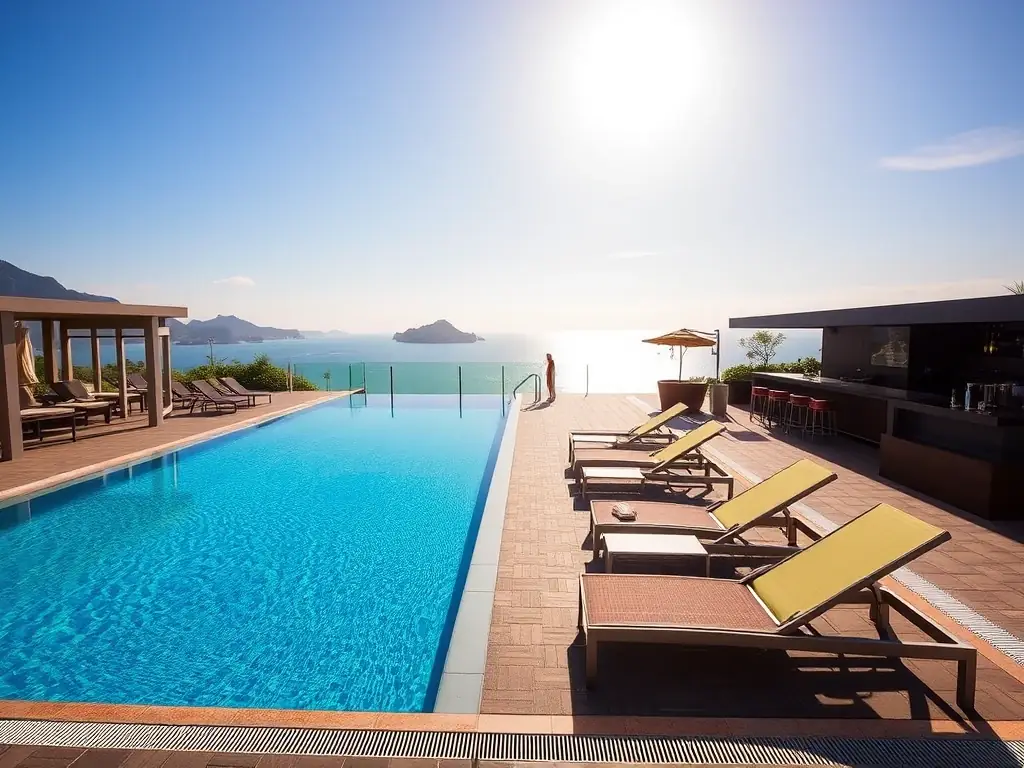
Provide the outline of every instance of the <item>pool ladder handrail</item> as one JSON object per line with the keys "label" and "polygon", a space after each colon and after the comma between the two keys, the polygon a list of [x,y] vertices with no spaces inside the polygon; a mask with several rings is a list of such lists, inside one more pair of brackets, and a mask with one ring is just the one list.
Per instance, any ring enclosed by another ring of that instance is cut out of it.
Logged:
{"label": "pool ladder handrail", "polygon": [[534,404],[540,401],[541,393],[541,382],[539,374],[535,373],[531,373],[524,378],[512,391],[509,401],[511,403],[514,399],[519,389],[532,379],[534,380],[535,396]]}

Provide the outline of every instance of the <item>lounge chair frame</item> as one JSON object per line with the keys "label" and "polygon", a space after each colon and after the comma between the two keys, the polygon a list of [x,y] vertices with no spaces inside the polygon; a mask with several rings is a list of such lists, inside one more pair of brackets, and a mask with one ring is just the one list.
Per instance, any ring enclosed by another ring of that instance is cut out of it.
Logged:
{"label": "lounge chair frame", "polygon": [[[802,489],[801,493],[784,504],[769,509],[748,523],[727,528],[713,513],[726,501],[717,501],[705,508],[709,521],[718,528],[662,524],[646,524],[641,521],[626,521],[599,524],[591,501],[591,538],[595,561],[599,556],[601,542],[605,533],[634,533],[691,535],[703,540],[703,545],[709,556],[715,554],[741,556],[788,556],[798,549],[798,532],[814,541],[822,538],[821,534],[800,518],[792,514],[790,507],[835,480],[837,475],[833,472],[819,481]],[[780,546],[751,543],[743,539],[743,534],[755,528],[767,528],[780,529],[786,534],[787,546]]]}
{"label": "lounge chair frame", "polygon": [[250,398],[252,407],[256,405],[256,398],[264,396],[268,397],[268,404],[272,402],[272,393],[268,392],[250,390],[242,385],[232,377],[219,377],[217,380],[222,388],[230,395]]}
{"label": "lounge chair frame", "polygon": [[[774,620],[778,627],[775,632],[714,629],[660,625],[606,626],[588,624],[583,574],[580,578],[579,625],[586,647],[586,678],[589,685],[596,680],[598,645],[605,642],[630,642],[737,647],[860,655],[888,658],[913,658],[957,661],[957,703],[966,711],[973,711],[977,672],[977,652],[893,592],[879,585],[877,581],[951,538],[949,531],[942,531],[926,542],[876,569],[840,593],[784,621]],[[865,604],[870,606],[869,616],[879,634],[879,638],[821,637],[808,624],[838,604]],[[889,608],[893,608],[932,639],[933,643],[904,642],[897,639],[889,623]],[[760,567],[737,582],[745,586],[769,569],[781,564]],[[842,530],[841,526],[825,536],[822,541]],[[589,578],[602,578],[601,574],[590,574]],[[762,604],[768,616],[772,613]]]}
{"label": "lounge chair frame", "polygon": [[[640,474],[639,493],[643,494],[648,483],[664,483],[670,490],[676,487],[696,487],[703,486],[711,490],[717,485],[725,485],[728,499],[733,497],[735,480],[727,471],[701,453],[697,447],[689,454],[664,462],[648,469],[637,467],[621,467],[628,469],[637,469]],[[588,477],[581,466],[578,471],[578,481],[580,485],[582,498],[586,500],[589,495]],[[601,465],[589,465],[599,469]]]}
{"label": "lounge chair frame", "polygon": [[[237,412],[239,405],[246,398],[236,397],[228,397],[221,395],[206,382],[197,380],[190,383],[192,389],[196,394],[196,401],[193,402],[189,412],[193,412],[196,405],[201,404],[201,411],[205,413],[208,408],[212,406],[215,410],[220,411],[224,408],[230,407],[229,413]],[[210,388],[210,393],[204,391],[204,387]]]}
{"label": "lounge chair frame", "polygon": [[[686,405],[679,403],[663,411],[657,416],[625,432],[614,430],[574,430],[569,432],[569,451],[568,462],[571,466],[574,460],[576,437],[585,438],[592,435],[626,438],[622,441],[617,443],[612,447],[636,450],[646,449],[650,446],[664,446],[676,439],[677,435],[667,429],[667,423],[681,415],[686,411]],[[645,431],[640,431],[643,427],[652,421],[656,422],[654,427]]]}

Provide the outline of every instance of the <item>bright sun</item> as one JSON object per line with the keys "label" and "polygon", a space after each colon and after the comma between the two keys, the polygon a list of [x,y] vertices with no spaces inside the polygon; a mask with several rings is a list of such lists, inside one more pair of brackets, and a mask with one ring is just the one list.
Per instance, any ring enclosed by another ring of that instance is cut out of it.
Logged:
{"label": "bright sun", "polygon": [[568,118],[579,126],[573,131],[590,139],[595,145],[609,150],[652,149],[661,146],[693,120],[702,120],[714,101],[719,62],[715,61],[716,46],[709,38],[711,30],[702,24],[693,4],[660,0],[638,0],[593,6],[587,18],[578,19],[562,51],[565,64],[565,105],[569,110]]}

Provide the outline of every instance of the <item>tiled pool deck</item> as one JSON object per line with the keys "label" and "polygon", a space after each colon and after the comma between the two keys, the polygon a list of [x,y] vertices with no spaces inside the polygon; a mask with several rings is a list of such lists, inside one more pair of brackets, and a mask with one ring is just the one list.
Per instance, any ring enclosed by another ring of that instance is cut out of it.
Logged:
{"label": "tiled pool deck", "polygon": [[[927,661],[847,663],[803,654],[736,653],[649,646],[612,646],[603,650],[600,686],[588,691],[582,682],[583,649],[571,646],[576,636],[578,577],[590,560],[587,511],[572,495],[565,473],[568,429],[606,429],[630,427],[656,406],[656,396],[560,397],[554,406],[523,413],[510,489],[482,705],[483,713],[569,715],[832,718],[941,720],[961,724],[966,718],[954,706],[955,673],[948,663]],[[954,538],[910,567],[994,622],[1020,636],[1024,623],[1024,548],[1019,525],[992,525],[962,513],[947,510],[875,478],[869,450],[840,440],[816,444],[780,440],[750,423],[744,411],[730,410],[726,433],[708,447],[745,485],[807,455],[834,468],[840,479],[807,499],[808,506],[837,524],[883,500],[952,532]],[[980,650],[977,715],[991,721],[1016,721],[1024,715],[1024,668],[946,618],[944,623]],[[870,631],[864,608],[830,610],[815,626],[820,632]],[[905,621],[894,624],[901,637],[922,637]]]}
{"label": "tiled pool deck", "polygon": [[[927,661],[843,660],[806,654],[742,653],[651,646],[602,648],[600,686],[588,691],[582,683],[583,649],[576,647],[578,578],[590,560],[588,514],[565,475],[568,430],[629,428],[657,403],[651,395],[563,395],[551,406],[524,409],[519,419],[499,558],[480,715],[341,713],[0,702],[0,718],[113,722],[522,733],[656,735],[912,737],[939,734],[966,734],[1011,740],[1024,738],[1024,668],[896,585],[891,585],[980,651],[976,713],[966,717],[954,704],[955,677],[953,664]],[[726,432],[709,449],[745,485],[807,455],[834,468],[840,479],[806,500],[810,509],[837,524],[883,500],[952,532],[953,540],[912,564],[913,570],[1010,633],[1024,637],[1024,525],[987,523],[884,483],[874,475],[871,452],[842,440],[812,444],[776,438],[750,423],[743,411],[730,411]],[[100,461],[116,463],[128,455],[311,403],[319,394],[276,395],[273,406],[221,417],[172,419],[162,430],[139,429],[34,451],[12,471],[0,464],[0,491]],[[177,766],[254,765],[259,755],[230,758],[205,752],[111,752],[94,758],[81,750],[36,754],[20,745],[0,754],[0,768],[63,768],[67,765]],[[814,624],[821,633],[869,630],[864,609],[834,609]],[[260,766],[341,765],[340,758],[263,757]],[[387,765],[387,758],[349,758],[347,765]],[[905,638],[921,637],[908,624],[894,620],[896,632]]]}

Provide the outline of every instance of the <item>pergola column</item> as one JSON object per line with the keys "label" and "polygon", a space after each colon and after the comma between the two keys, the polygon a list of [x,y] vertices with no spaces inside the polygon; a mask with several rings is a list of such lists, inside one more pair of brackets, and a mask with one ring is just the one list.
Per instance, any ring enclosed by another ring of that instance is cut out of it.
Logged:
{"label": "pergola column", "polygon": [[117,383],[120,400],[120,415],[122,419],[127,418],[129,407],[127,385],[127,375],[125,359],[125,347],[123,329],[117,328],[115,332],[115,347],[117,371]]}
{"label": "pergola column", "polygon": [[160,426],[163,422],[163,376],[160,344],[159,339],[159,318],[155,317],[145,318],[144,335],[146,358],[147,404],[149,415],[149,425],[153,427]]}
{"label": "pergola column", "polygon": [[44,363],[44,368],[45,384],[49,385],[57,380],[58,364],[56,347],[54,343],[54,321],[47,319],[42,321],[42,352]]}
{"label": "pergola column", "polygon": [[160,321],[159,332],[163,377],[163,404],[166,412],[173,408],[172,385],[171,348],[170,333],[169,329],[166,325],[166,319],[161,317]]}
{"label": "pergola column", "polygon": [[61,380],[69,380],[74,378],[72,356],[71,338],[65,322],[60,323],[61,375]]}
{"label": "pergola column", "polygon": [[102,392],[102,371],[100,341],[97,328],[91,328],[91,351],[93,374],[93,382],[94,392]]}
{"label": "pergola column", "polygon": [[0,355],[0,372],[2,376],[5,395],[3,402],[0,406],[4,411],[0,414],[0,447],[3,453],[3,460],[8,461],[20,458],[23,452],[22,430],[21,425],[18,374],[17,336],[13,312],[1,312],[0,317],[0,344],[2,344],[2,355]]}

